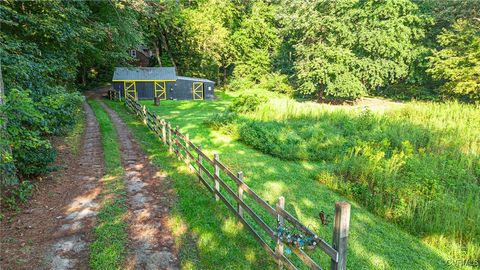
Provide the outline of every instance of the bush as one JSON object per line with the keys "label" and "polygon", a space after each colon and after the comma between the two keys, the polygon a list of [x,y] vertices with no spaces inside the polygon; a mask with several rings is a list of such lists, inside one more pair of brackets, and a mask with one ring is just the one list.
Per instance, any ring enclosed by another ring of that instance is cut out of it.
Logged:
{"label": "bush", "polygon": [[61,135],[67,133],[75,124],[77,117],[81,110],[81,105],[85,99],[78,92],[68,93],[64,90],[60,88],[50,95],[41,98],[40,102],[36,105],[44,118],[48,127],[49,132],[55,135]]}
{"label": "bush", "polygon": [[37,110],[30,96],[30,91],[21,91],[17,89],[12,89],[6,98],[6,103],[1,110],[4,115],[8,115],[7,124],[7,132],[9,144],[11,145],[14,162],[20,176],[25,176],[34,175],[46,172],[51,169],[47,166],[55,160],[55,151],[48,140],[42,138],[42,135],[50,133],[47,123],[39,110]]}
{"label": "bush", "polygon": [[473,101],[480,101],[480,84],[479,73],[480,63],[478,53],[480,42],[480,25],[477,21],[460,19],[454,23],[452,30],[445,30],[438,36],[438,40],[442,48],[434,53],[429,59],[430,68],[427,70],[434,78],[445,82],[441,89],[448,95],[467,98]]}
{"label": "bush", "polygon": [[237,92],[249,89],[254,88],[254,87],[256,83],[246,78],[235,78],[227,85],[226,90],[233,92]]}
{"label": "bush", "polygon": [[269,91],[275,92],[288,95],[288,96],[292,96],[294,91],[293,87],[288,83],[288,79],[286,75],[278,73],[273,73],[263,77],[260,82],[259,87]]}
{"label": "bush", "polygon": [[266,96],[256,94],[250,95],[242,94],[233,101],[229,108],[231,110],[237,113],[247,113],[255,111],[261,104],[266,102],[267,100]]}
{"label": "bush", "polygon": [[229,109],[228,109],[223,112],[214,114],[211,118],[207,119],[204,123],[215,130],[218,130],[234,122],[237,118],[237,113],[234,112]]}
{"label": "bush", "polygon": [[2,194],[2,198],[4,198],[4,202],[6,207],[7,207],[11,210],[17,210],[19,209],[18,205],[21,204],[26,203],[28,199],[31,195],[35,186],[29,181],[28,180],[21,182],[15,189],[11,189],[8,193],[7,191],[6,194]]}

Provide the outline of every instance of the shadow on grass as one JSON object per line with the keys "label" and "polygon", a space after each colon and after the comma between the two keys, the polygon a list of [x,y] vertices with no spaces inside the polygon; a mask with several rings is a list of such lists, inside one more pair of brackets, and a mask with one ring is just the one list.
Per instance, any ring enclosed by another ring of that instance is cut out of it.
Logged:
{"label": "shadow on grass", "polygon": [[168,153],[168,148],[162,145],[160,141],[140,122],[131,115],[127,113],[121,105],[108,102],[110,106],[115,109],[129,126],[145,152],[151,157],[152,161],[156,164],[172,178],[179,199],[175,205],[173,222],[173,230],[181,247],[180,253],[183,267],[187,269],[273,269],[277,266],[248,233],[233,217],[222,203],[216,203],[212,195],[201,185],[196,177],[186,169],[185,164]]}

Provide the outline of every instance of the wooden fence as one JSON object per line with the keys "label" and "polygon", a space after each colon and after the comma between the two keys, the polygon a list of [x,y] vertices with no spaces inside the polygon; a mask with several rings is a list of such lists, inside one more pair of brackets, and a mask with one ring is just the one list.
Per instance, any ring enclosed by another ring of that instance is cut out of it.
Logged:
{"label": "wooden fence", "polygon": [[113,100],[121,100],[121,98],[120,91],[114,90],[109,90],[108,93],[108,99]]}
{"label": "wooden fence", "polygon": [[[297,220],[294,216],[284,209],[286,200],[281,196],[275,208],[264,200],[244,182],[242,172],[234,173],[220,161],[219,154],[215,154],[213,159],[209,157],[202,151],[202,147],[191,142],[188,134],[181,134],[178,126],[174,127],[168,122],[148,110],[132,98],[127,98],[124,103],[128,109],[142,119],[144,123],[153,131],[164,144],[168,146],[170,152],[174,153],[188,165],[191,170],[195,172],[199,180],[214,196],[217,201],[222,201],[237,217],[266,251],[275,259],[280,268],[298,269],[290,259],[285,256],[284,249],[285,243],[280,238],[279,228],[284,228],[287,224],[314,240],[315,246],[330,258],[330,269],[341,270],[346,269],[347,244],[350,215],[350,204],[346,202],[336,202],[335,208],[332,246],[317,235],[306,226]],[[295,245],[288,244],[288,246],[304,265],[311,269],[323,269],[302,249]],[[245,202],[245,192],[249,197],[249,201],[254,202],[266,211],[266,216],[270,215],[272,220],[276,220],[277,227],[273,228]],[[221,174],[235,183],[236,188],[233,188],[224,181]],[[269,243],[276,243],[273,249]],[[255,228],[263,230],[260,234]],[[247,221],[245,214],[250,216]],[[266,235],[267,241],[262,235]]]}

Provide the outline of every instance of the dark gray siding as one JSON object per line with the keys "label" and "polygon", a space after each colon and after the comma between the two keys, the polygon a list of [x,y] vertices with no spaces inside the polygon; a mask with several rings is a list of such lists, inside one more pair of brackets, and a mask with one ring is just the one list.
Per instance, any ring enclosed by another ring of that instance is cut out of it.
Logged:
{"label": "dark gray siding", "polygon": [[[203,83],[203,98],[206,100],[210,100],[214,99],[214,82],[204,81],[198,81],[190,79],[179,79],[175,82],[166,82],[166,100],[193,100],[193,83],[200,82],[198,83]],[[154,99],[154,82],[146,82],[136,81],[136,87],[137,95],[138,99]],[[119,90],[122,98],[125,96],[124,89],[124,82],[113,82],[113,89]]]}
{"label": "dark gray siding", "polygon": [[136,86],[137,96],[138,99],[152,99],[153,101],[154,95],[154,83],[152,82],[136,82]]}
{"label": "dark gray siding", "polygon": [[180,100],[186,100],[193,99],[192,86],[192,82],[184,80],[180,80],[180,79],[176,81],[176,84],[174,89],[174,93],[175,99]]}
{"label": "dark gray siding", "polygon": [[204,85],[204,99],[209,100],[213,100],[215,98],[214,93],[214,83],[210,82],[205,82]]}
{"label": "dark gray siding", "polygon": [[166,85],[166,100],[175,99],[175,94],[174,90],[176,86],[176,82],[167,82]]}
{"label": "dark gray siding", "polygon": [[198,82],[203,83],[203,95],[204,99],[209,100],[214,99],[214,83],[210,82],[194,81],[196,80],[189,79],[185,79],[179,78],[174,85],[173,94],[172,92],[171,97],[173,97],[173,99],[182,100],[192,100],[193,98],[193,83],[197,83]]}

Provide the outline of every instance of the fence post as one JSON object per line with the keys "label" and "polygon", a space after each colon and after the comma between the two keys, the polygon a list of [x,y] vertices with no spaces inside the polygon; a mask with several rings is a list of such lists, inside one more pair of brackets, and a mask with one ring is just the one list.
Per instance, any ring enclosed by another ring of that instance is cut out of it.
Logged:
{"label": "fence post", "polygon": [[199,180],[201,180],[202,176],[202,172],[203,170],[201,168],[203,162],[203,158],[201,154],[199,153],[202,151],[202,147],[201,145],[197,145],[199,146],[197,147],[199,151],[198,156],[198,161],[199,165],[198,166]]}
{"label": "fence post", "polygon": [[147,123],[147,118],[146,107],[144,104],[142,108],[143,117],[143,121],[146,126]]}
{"label": "fence post", "polygon": [[159,135],[158,135],[157,131],[158,133],[160,128],[161,122],[161,120],[159,116],[155,114],[154,113],[155,117],[154,125],[155,129],[155,134],[160,137],[161,140],[161,136]]}
{"label": "fence post", "polygon": [[170,122],[167,124],[168,130],[168,136],[169,152],[171,153],[173,152],[172,145],[171,127],[171,123]]}
{"label": "fence post", "polygon": [[[277,238],[276,242],[275,253],[277,257],[277,261],[279,269],[282,269],[283,264],[282,261],[281,257],[283,256],[284,250],[284,245],[279,236],[277,231]],[[284,226],[284,219],[280,212],[281,209],[285,209],[285,199],[282,195],[281,198],[280,196],[277,205],[276,203],[277,221],[277,227],[279,228]]]}
{"label": "fence post", "polygon": [[331,259],[331,270],[346,270],[347,243],[348,237],[350,217],[350,211],[351,207],[349,203],[345,202],[337,202],[335,205],[334,228],[333,231],[333,248],[337,250],[338,254],[338,263]]}
{"label": "fence post", "polygon": [[[238,183],[237,186],[237,194],[239,199],[243,202],[243,190],[241,187],[241,183],[243,183],[243,172],[239,171],[237,174],[238,179],[242,182],[240,183]],[[237,210],[240,216],[243,218],[243,209],[240,203],[238,203],[237,208]]]}
{"label": "fence post", "polygon": [[178,136],[179,130],[179,126],[177,125],[175,129],[175,145],[174,150],[177,156],[178,160],[180,160],[180,148],[178,144],[179,144]]}
{"label": "fence post", "polygon": [[186,158],[186,162],[190,170],[190,157],[188,153],[189,151],[189,136],[188,132],[185,136],[185,147],[186,151],[185,156]]}
{"label": "fence post", "polygon": [[166,143],[166,124],[164,119],[161,120],[162,130],[162,140],[165,145]]}
{"label": "fence post", "polygon": [[[219,177],[220,169],[217,163],[219,162],[219,155],[220,154],[216,153],[214,155],[214,162],[215,176],[218,177]],[[215,185],[215,191],[216,189],[219,193],[220,187],[220,185],[218,180],[216,179],[214,179]],[[219,201],[219,197],[216,193],[215,196],[216,201]]]}

